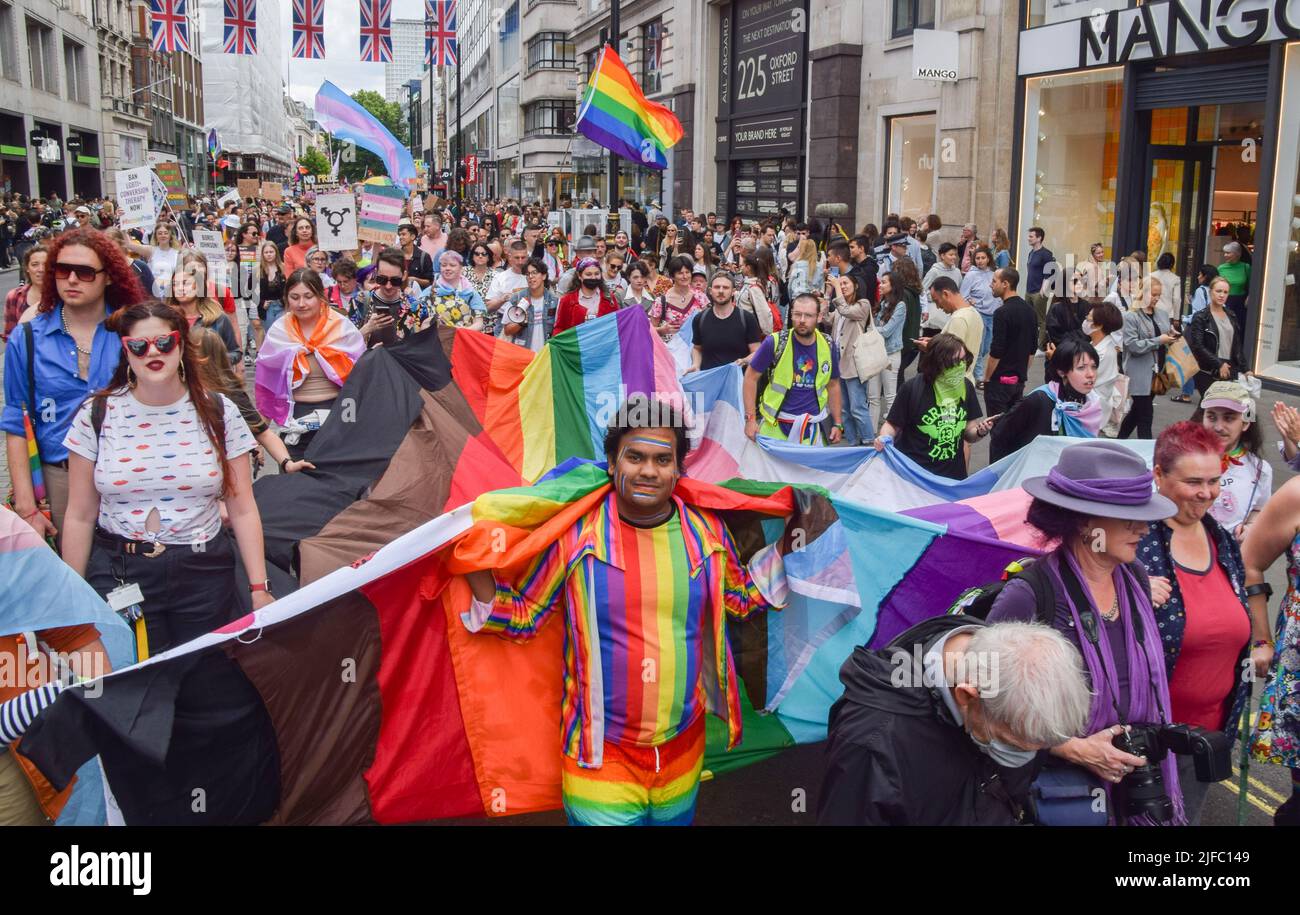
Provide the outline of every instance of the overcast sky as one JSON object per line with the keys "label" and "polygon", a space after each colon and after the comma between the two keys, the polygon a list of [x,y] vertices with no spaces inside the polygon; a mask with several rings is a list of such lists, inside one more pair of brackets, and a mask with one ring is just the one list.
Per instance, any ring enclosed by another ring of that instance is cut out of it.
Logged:
{"label": "overcast sky", "polygon": [[[359,3],[355,0],[328,0],[325,4],[325,58],[321,60],[291,59],[292,41],[292,0],[277,0],[280,13],[284,58],[287,62],[291,96],[311,106],[322,81],[329,79],[349,94],[362,89],[370,89],[383,94],[385,83],[385,63],[364,63],[359,60]],[[417,19],[423,16],[423,0],[393,0],[392,13],[394,19]]]}

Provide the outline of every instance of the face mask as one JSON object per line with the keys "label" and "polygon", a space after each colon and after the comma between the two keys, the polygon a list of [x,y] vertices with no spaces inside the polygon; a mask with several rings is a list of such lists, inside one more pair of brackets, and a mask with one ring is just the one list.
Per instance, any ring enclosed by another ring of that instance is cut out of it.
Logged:
{"label": "face mask", "polygon": [[997,764],[1007,768],[1019,768],[1031,763],[1038,751],[1023,750],[996,739],[985,741],[978,738],[968,728],[967,733],[974,744]]}
{"label": "face mask", "polygon": [[965,394],[965,365],[964,360],[945,370],[936,377],[934,387],[936,401],[947,402],[960,400]]}
{"label": "face mask", "polygon": [[582,286],[589,290],[595,290],[601,286],[601,280],[598,278],[582,278]]}
{"label": "face mask", "polygon": [[1090,319],[1085,319],[1082,324],[1082,332],[1086,335],[1090,336],[1093,332],[1095,328],[1093,323]]}

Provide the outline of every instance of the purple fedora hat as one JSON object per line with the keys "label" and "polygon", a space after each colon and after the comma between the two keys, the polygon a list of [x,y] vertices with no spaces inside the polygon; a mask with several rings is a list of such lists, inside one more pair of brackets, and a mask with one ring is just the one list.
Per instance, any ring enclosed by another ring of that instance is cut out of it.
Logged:
{"label": "purple fedora hat", "polygon": [[1056,466],[1045,476],[1027,478],[1021,486],[1031,495],[1048,503],[1094,517],[1141,521],[1157,521],[1171,517],[1178,512],[1174,502],[1153,491],[1153,475],[1141,458],[1130,449],[1113,442],[1095,441],[1070,446],[1062,450]]}

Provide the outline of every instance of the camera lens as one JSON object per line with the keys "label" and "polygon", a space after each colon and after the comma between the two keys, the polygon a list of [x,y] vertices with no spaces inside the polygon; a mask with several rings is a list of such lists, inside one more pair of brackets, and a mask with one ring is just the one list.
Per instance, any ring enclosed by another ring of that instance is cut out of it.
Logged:
{"label": "camera lens", "polygon": [[1165,790],[1162,772],[1159,765],[1166,753],[1157,735],[1146,728],[1134,726],[1130,731],[1113,738],[1114,745],[1124,751],[1147,759],[1147,765],[1136,768],[1121,780],[1114,790],[1125,817],[1146,816],[1160,822],[1170,821],[1174,815],[1174,807]]}

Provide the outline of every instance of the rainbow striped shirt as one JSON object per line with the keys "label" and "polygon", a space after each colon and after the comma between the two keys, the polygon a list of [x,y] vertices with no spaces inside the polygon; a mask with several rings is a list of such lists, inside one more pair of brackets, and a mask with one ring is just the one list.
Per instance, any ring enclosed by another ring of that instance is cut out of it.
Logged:
{"label": "rainbow striped shirt", "polygon": [[658,528],[641,530],[621,522],[612,493],[528,565],[514,586],[498,581],[496,599],[488,615],[470,626],[516,640],[531,639],[558,608],[565,612],[564,681],[561,720],[564,753],[585,767],[600,767],[605,740],[658,745],[694,722],[702,706],[729,723],[729,749],[741,741],[741,718],[737,676],[725,629],[726,615],[743,619],[756,610],[771,608],[740,559],[730,533],[716,513],[689,505],[674,495],[675,517]]}
{"label": "rainbow striped shirt", "polygon": [[605,739],[622,744],[654,746],[670,740],[697,718],[702,708],[700,682],[703,657],[700,624],[706,597],[702,576],[692,577],[680,520],[675,510],[671,519],[653,528],[641,528],[618,519],[623,548],[624,568],[597,562],[592,569],[593,603],[604,678]]}

